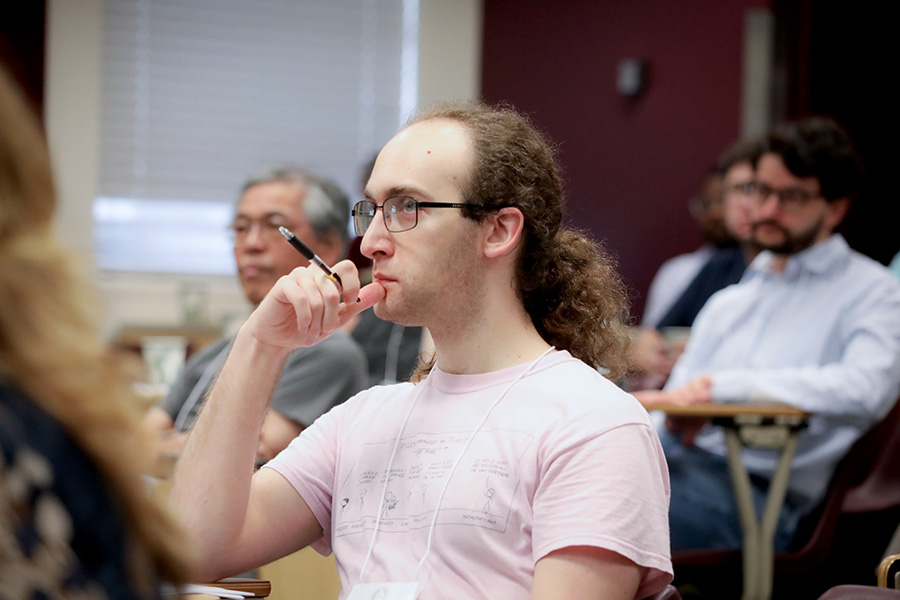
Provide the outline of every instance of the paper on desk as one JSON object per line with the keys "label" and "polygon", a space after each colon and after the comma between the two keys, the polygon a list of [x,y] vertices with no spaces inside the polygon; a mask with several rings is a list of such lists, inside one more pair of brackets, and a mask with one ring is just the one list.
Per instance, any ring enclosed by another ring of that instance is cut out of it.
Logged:
{"label": "paper on desk", "polygon": [[250,592],[232,590],[215,586],[209,586],[194,584],[185,584],[177,587],[169,586],[164,586],[163,595],[198,594],[207,594],[233,600],[243,600],[254,595]]}

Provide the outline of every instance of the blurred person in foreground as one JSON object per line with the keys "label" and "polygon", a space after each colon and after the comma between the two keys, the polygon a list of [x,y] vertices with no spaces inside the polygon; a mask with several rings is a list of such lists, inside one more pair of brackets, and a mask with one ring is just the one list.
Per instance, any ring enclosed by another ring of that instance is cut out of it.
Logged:
{"label": "blurred person in foreground", "polygon": [[[259,565],[308,545],[323,553],[334,552],[342,585],[341,598],[440,598],[567,599],[647,597],[665,587],[672,577],[667,524],[667,474],[658,439],[642,406],[596,371],[600,366],[613,378],[623,367],[627,306],[623,288],[610,258],[589,239],[562,226],[564,195],[551,147],[524,117],[513,111],[473,104],[441,106],[420,115],[382,148],[362,200],[352,211],[363,254],[373,259],[373,282],[363,287],[351,260],[336,264],[343,290],[316,269],[300,268],[278,282],[237,334],[234,346],[177,464],[172,499],[202,547],[204,576],[213,578]],[[435,342],[435,362],[421,369],[418,381],[370,388],[329,412],[298,436],[285,451],[254,474],[252,468],[257,434],[284,357],[295,347],[317,344],[371,305],[382,319],[428,328]]]}
{"label": "blurred person in foreground", "polygon": [[[309,265],[308,261],[284,239],[278,228],[282,226],[290,230],[327,264],[335,264],[346,255],[349,203],[347,197],[334,183],[295,166],[278,166],[258,172],[244,184],[231,226],[238,275],[246,297],[255,308],[279,278],[290,273],[294,268]],[[259,438],[258,456],[260,461],[270,460],[318,417],[366,386],[366,359],[361,348],[346,333],[339,333],[316,347],[298,349],[288,357]],[[208,392],[232,345],[233,337],[227,337],[212,343],[193,356],[179,375],[163,402],[148,413],[144,424],[162,436],[162,450],[171,454],[178,454]]]}
{"label": "blurred person in foreground", "polygon": [[4,598],[76,598],[145,599],[160,598],[160,579],[179,583],[188,577],[184,535],[165,511],[155,502],[138,472],[151,462],[150,440],[141,437],[139,407],[126,378],[100,336],[93,312],[96,300],[53,235],[52,222],[56,199],[48,151],[39,125],[5,71],[0,68],[0,595]]}

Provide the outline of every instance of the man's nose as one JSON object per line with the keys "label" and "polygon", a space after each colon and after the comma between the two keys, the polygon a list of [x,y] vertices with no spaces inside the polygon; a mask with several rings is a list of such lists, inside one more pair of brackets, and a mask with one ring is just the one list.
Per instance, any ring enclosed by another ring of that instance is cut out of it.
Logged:
{"label": "man's nose", "polygon": [[779,195],[775,192],[771,192],[763,199],[757,203],[754,211],[756,214],[757,218],[767,218],[781,213],[782,205]]}
{"label": "man's nose", "polygon": [[366,230],[360,245],[360,252],[366,257],[372,259],[378,253],[389,253],[392,247],[390,238],[391,234],[387,230],[384,222],[383,211],[376,210],[372,221]]}
{"label": "man's nose", "polygon": [[241,245],[246,249],[258,249],[264,247],[267,243],[267,238],[264,225],[260,223],[254,222],[251,225],[244,239],[242,240]]}

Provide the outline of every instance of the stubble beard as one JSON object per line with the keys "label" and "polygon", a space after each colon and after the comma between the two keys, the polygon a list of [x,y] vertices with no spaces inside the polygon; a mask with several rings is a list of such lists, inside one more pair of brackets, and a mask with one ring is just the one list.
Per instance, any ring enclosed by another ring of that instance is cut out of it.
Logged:
{"label": "stubble beard", "polygon": [[439,330],[461,332],[470,327],[482,312],[480,301],[485,292],[485,284],[482,272],[471,253],[465,251],[474,247],[474,234],[463,239],[444,255],[443,264],[425,267],[429,270],[415,279],[393,284],[401,288],[387,291],[385,297],[374,306],[376,317],[405,326],[426,326],[433,332]]}
{"label": "stubble beard", "polygon": [[[796,254],[814,245],[821,232],[824,222],[824,217],[818,220],[806,229],[794,234],[776,222],[769,220],[753,222],[751,240],[755,246],[763,250],[768,250],[778,255],[787,256]],[[781,242],[775,243],[765,243],[758,238],[757,230],[765,225],[776,228],[781,232],[783,238]]]}

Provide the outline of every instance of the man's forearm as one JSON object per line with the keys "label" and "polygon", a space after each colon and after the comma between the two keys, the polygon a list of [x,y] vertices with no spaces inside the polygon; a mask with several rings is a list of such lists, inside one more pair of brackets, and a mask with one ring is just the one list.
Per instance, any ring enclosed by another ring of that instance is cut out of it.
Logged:
{"label": "man's forearm", "polygon": [[813,413],[867,420],[881,418],[890,409],[898,394],[897,370],[900,364],[895,353],[893,365],[878,370],[872,363],[858,366],[838,363],[819,366],[803,366],[774,369],[730,369],[716,374],[714,389],[717,399],[724,402],[767,401],[779,401]]}
{"label": "man's forearm", "polygon": [[628,559],[614,552],[600,548],[585,546],[577,546],[560,549],[543,558],[536,564],[533,584],[530,597],[531,600],[548,600],[556,598],[563,598],[583,600],[633,600],[640,583],[644,569]]}
{"label": "man's forearm", "polygon": [[204,561],[216,562],[218,553],[225,551],[238,537],[244,524],[260,429],[288,350],[262,345],[252,336],[242,330],[237,336],[228,358],[212,389],[192,430],[176,468],[171,501],[189,531],[199,544]]}

